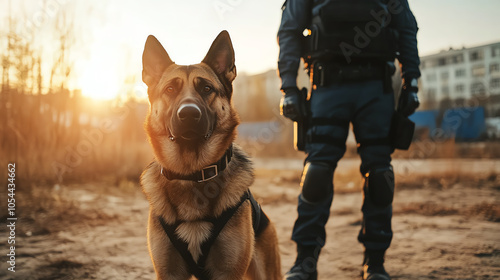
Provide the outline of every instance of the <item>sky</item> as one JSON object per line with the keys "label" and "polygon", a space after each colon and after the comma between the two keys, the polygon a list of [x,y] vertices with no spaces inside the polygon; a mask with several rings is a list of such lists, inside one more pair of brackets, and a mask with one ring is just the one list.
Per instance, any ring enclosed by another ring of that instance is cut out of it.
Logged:
{"label": "sky", "polygon": [[[50,24],[59,13],[65,12],[79,24],[75,35],[82,37],[78,45],[79,58],[75,64],[75,77],[74,87],[81,87],[84,94],[104,98],[111,97],[122,89],[120,85],[126,77],[134,77],[138,87],[144,86],[141,82],[141,58],[145,40],[149,34],[155,35],[166,49],[172,59],[178,64],[194,64],[202,60],[215,37],[222,30],[229,30],[235,51],[238,73],[256,74],[276,68],[278,51],[276,36],[281,17],[282,0],[147,0],[143,1],[125,0],[29,0],[15,1],[11,0],[11,10],[22,11],[24,17],[33,22],[40,21],[40,24],[31,24],[31,29],[42,34],[51,30],[45,27]],[[418,34],[420,56],[436,53],[443,49],[468,47],[500,41],[500,18],[497,13],[500,9],[500,0],[409,0],[410,6],[417,20],[420,29]],[[0,7],[8,7],[9,0],[0,0]],[[0,9],[0,16],[4,17],[9,9]]]}

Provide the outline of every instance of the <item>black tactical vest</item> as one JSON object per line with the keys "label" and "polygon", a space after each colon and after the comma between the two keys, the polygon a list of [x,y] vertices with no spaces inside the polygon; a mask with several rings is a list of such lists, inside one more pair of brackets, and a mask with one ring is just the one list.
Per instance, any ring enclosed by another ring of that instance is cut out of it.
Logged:
{"label": "black tactical vest", "polygon": [[397,31],[391,27],[391,22],[395,14],[402,12],[402,8],[397,0],[327,0],[321,8],[318,15],[312,18],[308,36],[306,36],[304,59],[310,62],[318,59],[327,60],[334,60],[340,63],[348,63],[360,61],[394,61],[397,51]]}

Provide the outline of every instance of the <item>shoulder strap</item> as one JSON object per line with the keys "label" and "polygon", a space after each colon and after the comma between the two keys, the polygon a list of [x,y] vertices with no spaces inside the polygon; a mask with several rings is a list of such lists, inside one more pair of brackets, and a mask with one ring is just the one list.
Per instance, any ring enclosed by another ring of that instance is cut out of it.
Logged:
{"label": "shoulder strap", "polygon": [[192,256],[188,250],[188,244],[176,236],[175,231],[180,223],[171,224],[167,224],[161,216],[158,216],[158,219],[168,237],[173,245],[186,263],[188,270],[191,274],[196,276],[199,280],[208,280],[204,267],[198,265],[194,260]]}
{"label": "shoulder strap", "polygon": [[230,219],[244,202],[249,198],[249,191],[246,191],[238,203],[232,207],[226,210],[218,217],[214,220],[213,225],[210,236],[201,246],[201,250],[202,254],[198,261],[198,266],[205,267],[206,261],[212,245],[216,240],[222,230]]}
{"label": "shoulder strap", "polygon": [[262,232],[267,226],[269,224],[269,220],[265,213],[263,212],[261,207],[258,202],[257,202],[253,196],[250,191],[248,191],[249,195],[249,199],[251,203],[252,207],[253,229],[254,229],[255,237],[258,238]]}

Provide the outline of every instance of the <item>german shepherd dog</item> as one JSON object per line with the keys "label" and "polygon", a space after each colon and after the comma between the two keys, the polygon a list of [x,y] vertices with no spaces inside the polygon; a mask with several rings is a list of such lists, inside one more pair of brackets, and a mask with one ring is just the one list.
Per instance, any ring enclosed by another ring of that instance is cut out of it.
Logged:
{"label": "german shepherd dog", "polygon": [[142,172],[141,185],[150,205],[148,228],[148,245],[157,278],[173,280],[198,279],[230,280],[245,279],[281,279],[280,260],[275,228],[252,197],[249,188],[254,179],[251,163],[242,150],[233,143],[239,119],[231,103],[232,83],[236,76],[233,47],[228,32],[223,30],[212,44],[205,58],[199,64],[183,66],[175,64],[162,46],[154,36],[148,36],[143,54],[143,81],[147,84],[150,109],[144,125],[156,159]]}

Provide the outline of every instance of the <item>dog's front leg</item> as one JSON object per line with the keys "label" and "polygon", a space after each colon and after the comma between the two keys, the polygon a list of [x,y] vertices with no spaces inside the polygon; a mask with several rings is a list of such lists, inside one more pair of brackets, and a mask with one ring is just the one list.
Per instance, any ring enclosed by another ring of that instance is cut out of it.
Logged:
{"label": "dog's front leg", "polygon": [[150,211],[148,225],[148,245],[149,251],[154,267],[156,274],[158,280],[186,280],[190,279],[190,275],[187,271],[182,258],[172,245],[168,237],[161,226],[156,216]]}
{"label": "dog's front leg", "polygon": [[207,262],[207,266],[212,272],[213,279],[222,280],[247,280],[254,279],[248,271],[251,264],[255,246],[252,221],[251,205],[244,205],[237,214],[233,216],[219,236],[210,252]]}

